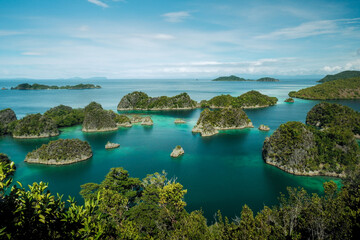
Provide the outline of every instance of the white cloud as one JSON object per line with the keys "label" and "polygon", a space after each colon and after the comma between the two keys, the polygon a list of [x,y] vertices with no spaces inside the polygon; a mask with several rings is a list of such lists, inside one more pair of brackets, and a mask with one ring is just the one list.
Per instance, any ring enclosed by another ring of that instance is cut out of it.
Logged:
{"label": "white cloud", "polygon": [[37,52],[36,52],[22,52],[21,55],[30,56],[39,56],[44,54]]}
{"label": "white cloud", "polygon": [[166,34],[157,34],[153,37],[156,39],[163,40],[171,40],[176,38],[172,35]]}
{"label": "white cloud", "polygon": [[3,36],[9,36],[23,34],[23,32],[17,31],[4,30],[0,30],[0,37]]}
{"label": "white cloud", "polygon": [[99,0],[88,0],[88,2],[89,2],[104,8],[108,8],[109,6],[105,3]]}
{"label": "white cloud", "polygon": [[274,31],[268,34],[258,36],[257,39],[292,39],[305,38],[311,36],[336,33],[342,32],[346,32],[348,30],[356,30],[351,25],[358,25],[360,21],[360,18],[354,18],[352,19],[346,19],[326,20],[306,22],[299,25],[295,27],[285,28]]}
{"label": "white cloud", "polygon": [[330,73],[334,72],[338,72],[343,69],[341,68],[343,67],[337,66],[331,66],[333,67],[329,66],[325,66],[324,68],[323,66],[323,70],[326,72]]}
{"label": "white cloud", "polygon": [[183,21],[187,18],[191,16],[188,11],[181,11],[177,12],[172,12],[166,13],[162,15],[164,17],[165,21],[170,22],[181,22]]}
{"label": "white cloud", "polygon": [[90,29],[89,26],[85,25],[83,25],[79,27],[79,31],[85,32],[89,30]]}

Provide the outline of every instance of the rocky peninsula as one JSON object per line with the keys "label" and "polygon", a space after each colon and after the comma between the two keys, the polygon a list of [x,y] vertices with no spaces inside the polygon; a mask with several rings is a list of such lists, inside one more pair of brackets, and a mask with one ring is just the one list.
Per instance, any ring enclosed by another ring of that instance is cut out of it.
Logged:
{"label": "rocky peninsula", "polygon": [[353,78],[336,80],[332,81],[325,82],[317,85],[296,91],[289,92],[289,96],[303,99],[316,100],[328,100],[351,99],[360,99],[360,77],[355,77]]}
{"label": "rocky peninsula", "polygon": [[50,118],[39,113],[37,114],[31,114],[26,116],[17,122],[15,127],[13,131],[12,132],[14,138],[42,138],[51,137],[59,135],[59,132],[57,127],[54,121]]}
{"label": "rocky peninsula", "polygon": [[300,122],[289,122],[280,125],[278,129],[269,137],[265,139],[263,146],[262,153],[263,158],[266,163],[277,167],[292,174],[313,176],[318,175],[337,177],[345,177],[347,168],[350,168],[358,164],[360,160],[360,149],[351,131],[345,128],[329,128],[322,131],[318,130],[311,126],[308,126]]}
{"label": "rocky peninsula", "polygon": [[171,157],[176,158],[184,154],[185,153],[183,149],[180,145],[179,145],[175,147],[170,155]]}
{"label": "rocky peninsula", "polygon": [[55,141],[51,141],[47,144],[42,145],[41,147],[27,154],[26,159],[25,157],[25,162],[32,163],[51,165],[63,165],[70,164],[86,160],[92,157],[93,154],[90,146],[88,142],[77,139],[60,139]]}
{"label": "rocky peninsula", "polygon": [[272,106],[276,104],[278,100],[276,97],[270,97],[259,92],[254,90],[252,90],[241,95],[237,97],[234,97],[230,95],[223,95],[217,96],[209,100],[204,100],[200,103],[202,108],[226,108],[230,107],[239,108],[260,108]]}
{"label": "rocky peninsula", "polygon": [[158,97],[149,97],[146,93],[142,92],[135,91],[124,96],[119,103],[116,109],[120,111],[125,110],[178,110],[193,109],[197,107],[197,102],[191,99],[187,93],[182,93],[178,95],[171,97],[164,96]]}
{"label": "rocky peninsula", "polygon": [[244,111],[240,108],[226,108],[212,111],[210,109],[206,109],[202,111],[198,120],[197,123],[192,130],[192,132],[197,133],[201,133],[201,136],[205,137],[206,136],[211,136],[217,134],[219,130],[238,129],[249,128],[253,128],[253,124]]}

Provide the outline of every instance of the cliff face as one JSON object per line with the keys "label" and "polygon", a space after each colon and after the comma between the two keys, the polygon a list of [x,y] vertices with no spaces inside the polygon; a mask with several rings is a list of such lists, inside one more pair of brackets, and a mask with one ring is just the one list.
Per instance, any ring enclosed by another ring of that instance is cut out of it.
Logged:
{"label": "cliff face", "polygon": [[306,124],[314,126],[322,129],[332,127],[339,126],[343,127],[348,128],[353,132],[355,136],[360,136],[360,113],[354,110],[349,107],[338,104],[329,103],[325,103],[320,103],[314,106],[308,113],[306,119]]}
{"label": "cliff face", "polygon": [[346,168],[359,163],[360,153],[359,147],[352,133],[348,129],[338,128],[330,128],[324,131],[319,131],[312,127],[299,122],[289,122],[282,125],[274,132],[272,136],[266,139],[263,146],[262,155],[266,163],[273,165],[287,172],[298,175],[323,175],[340,177],[344,177]]}
{"label": "cliff face", "polygon": [[117,125],[114,119],[114,114],[113,112],[101,109],[95,109],[85,113],[85,116],[84,121],[82,127],[82,131],[87,132],[93,132],[110,131],[117,130]]}
{"label": "cliff face", "polygon": [[197,103],[191,99],[187,93],[183,93],[172,97],[163,96],[159,97],[149,97],[146,93],[140,92],[134,92],[124,96],[119,103],[117,109],[120,110],[160,110],[183,109],[191,109],[196,107]]}
{"label": "cliff face", "polygon": [[92,157],[92,151],[90,146],[88,142],[77,139],[60,139],[55,141],[51,141],[47,144],[42,145],[41,147],[27,154],[26,159],[25,157],[25,162],[31,163],[35,163],[51,165],[62,165],[69,164],[81,161],[83,161]]}
{"label": "cliff face", "polygon": [[11,132],[11,130],[9,128],[9,124],[10,124],[17,120],[17,118],[15,112],[11,109],[7,108],[7,109],[0,110],[0,136],[4,134],[12,133]]}
{"label": "cliff face", "polygon": [[243,110],[239,108],[224,108],[224,109],[212,111],[208,109],[202,111],[196,125],[195,125],[192,132],[200,132],[202,136],[208,136],[213,135],[218,133],[218,130],[235,129],[249,128],[253,127],[251,121]]}
{"label": "cliff face", "polygon": [[59,132],[55,123],[52,119],[46,116],[44,116],[38,113],[39,114],[31,114],[18,121],[12,133],[14,138],[39,138],[55,136],[59,135]]}

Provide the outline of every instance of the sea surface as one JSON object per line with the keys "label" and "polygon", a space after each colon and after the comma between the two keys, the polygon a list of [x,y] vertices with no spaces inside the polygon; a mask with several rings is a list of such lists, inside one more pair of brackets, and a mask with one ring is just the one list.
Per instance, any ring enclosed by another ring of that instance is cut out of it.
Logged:
{"label": "sea surface", "polygon": [[[305,122],[306,114],[318,101],[295,99],[295,103],[284,103],[288,92],[315,85],[317,80],[282,80],[278,82],[213,82],[209,80],[180,79],[176,80],[101,80],[97,81],[63,80],[2,80],[0,82],[0,88],[4,87],[9,88],[25,82],[53,85],[74,85],[80,83],[92,83],[101,85],[102,89],[78,90],[0,90],[0,109],[12,108],[20,119],[30,113],[44,113],[47,109],[62,104],[74,107],[83,107],[92,101],[100,102],[104,108],[116,111],[117,104],[124,95],[133,91],[143,91],[152,96],[166,95],[170,97],[185,91],[195,100],[209,99],[217,95],[226,94],[237,96],[250,90],[256,90],[268,95],[278,97],[279,101],[276,106],[261,109],[245,110],[255,127],[251,129],[222,131],[219,135],[203,138],[198,134],[192,134],[191,130],[200,115],[201,110],[139,112],[152,115],[154,123],[153,127],[134,126],[128,129],[121,128],[117,131],[102,133],[83,133],[80,125],[62,129],[59,137],[40,139],[14,139],[8,136],[0,138],[0,152],[8,154],[17,167],[15,180],[22,182],[24,186],[40,181],[49,183],[49,190],[63,194],[65,199],[69,195],[76,197],[79,203],[84,202],[79,194],[80,185],[90,182],[100,183],[112,167],[122,167],[129,171],[130,175],[142,179],[148,174],[165,170],[169,178],[174,178],[188,190],[185,198],[188,211],[202,209],[209,222],[213,222],[217,209],[230,218],[239,216],[243,205],[247,203],[255,212],[261,210],[266,205],[271,206],[277,204],[280,192],[285,193],[288,186],[300,186],[311,192],[322,194],[322,182],[333,179],[325,177],[308,177],[291,175],[264,163],[261,156],[262,147],[265,137],[270,136],[279,125],[288,121],[296,121]],[[50,141],[60,138],[78,138],[89,142],[94,152],[93,157],[87,161],[65,166],[47,166],[26,164],[24,160],[27,153]],[[175,145],[181,145],[185,151],[185,155],[174,160],[169,156]],[[360,112],[360,100],[332,101],[346,105]],[[120,143],[122,147],[112,150],[104,150],[107,141]],[[272,129],[268,132],[261,132],[256,128],[261,124],[266,124]],[[173,124],[176,118],[186,119],[186,124],[178,125]]]}

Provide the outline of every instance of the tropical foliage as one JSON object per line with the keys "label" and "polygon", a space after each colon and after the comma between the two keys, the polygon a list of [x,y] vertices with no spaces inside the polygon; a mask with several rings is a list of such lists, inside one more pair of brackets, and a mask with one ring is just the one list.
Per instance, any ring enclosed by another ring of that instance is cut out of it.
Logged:
{"label": "tropical foliage", "polygon": [[84,121],[84,109],[74,109],[68,106],[62,105],[58,106],[50,109],[44,113],[44,115],[49,117],[56,123],[58,127],[67,127],[75,125],[80,124]]}
{"label": "tropical foliage", "polygon": [[323,83],[324,82],[332,81],[341,79],[345,79],[357,77],[360,77],[360,71],[351,71],[347,70],[349,71],[345,71],[332,75],[326,75],[325,77],[318,81],[319,82]]}

